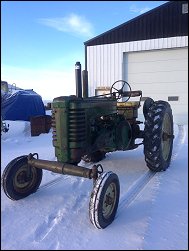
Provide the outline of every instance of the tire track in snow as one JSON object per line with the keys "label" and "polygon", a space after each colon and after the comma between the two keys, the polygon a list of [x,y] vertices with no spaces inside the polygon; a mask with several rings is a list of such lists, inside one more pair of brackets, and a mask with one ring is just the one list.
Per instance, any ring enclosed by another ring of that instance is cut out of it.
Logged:
{"label": "tire track in snow", "polygon": [[121,202],[120,202],[118,207],[118,211],[116,215],[116,219],[117,218],[120,212],[124,209],[128,207],[134,200],[137,196],[148,183],[153,177],[156,173],[149,170],[150,171],[148,171],[133,184],[135,185],[131,185],[131,186],[126,194],[122,197]]}
{"label": "tire track in snow", "polygon": [[174,144],[173,153],[171,159],[171,161],[174,161],[176,158],[184,143],[186,136],[186,131],[183,125],[178,125],[178,134],[175,140]]}
{"label": "tire track in snow", "polygon": [[[62,180],[66,180],[70,178],[70,175],[66,175],[62,174],[63,175],[59,174],[62,175],[58,177],[40,186],[37,191],[41,191],[42,190],[50,187],[58,183]],[[86,164],[85,163],[84,167],[89,167],[93,165],[90,163]]]}
{"label": "tire track in snow", "polygon": [[65,215],[66,211],[66,209],[61,209],[63,210],[58,210],[57,215],[56,213],[52,214],[50,214],[46,220],[41,224],[39,225],[35,231],[35,235],[34,240],[36,242],[40,242],[44,240],[50,233],[54,228],[56,225],[60,223]]}
{"label": "tire track in snow", "polygon": [[[39,224],[34,232],[33,241],[33,242],[38,244],[44,241],[49,235],[60,223],[64,222],[63,227],[66,228],[70,223],[68,219],[68,215],[71,209],[73,215],[75,212],[77,215],[79,210],[81,210],[87,198],[84,194],[80,194],[76,199],[77,200],[69,200],[64,206],[64,208],[60,207],[56,210],[56,209],[52,211],[49,215],[45,217],[45,220]],[[80,180],[76,180],[72,185],[72,190],[77,191],[79,190],[83,183],[78,181]],[[45,186],[46,189],[50,186],[52,186],[61,180],[57,178]],[[54,248],[54,245],[56,250],[59,245],[58,240],[54,240],[53,245]],[[66,179],[70,178],[70,176],[69,175]]]}
{"label": "tire track in snow", "polygon": [[[154,176],[156,173],[149,170],[143,175],[132,185],[131,186],[128,191],[122,198],[120,202],[118,207],[118,211],[115,218],[117,218],[121,211],[129,206],[135,199],[143,189],[149,182]],[[172,163],[176,159],[179,152],[182,147],[185,140],[186,134],[186,133],[185,129],[183,125],[178,125],[178,129],[179,129],[177,137],[175,139],[172,156],[171,161]]]}
{"label": "tire track in snow", "polygon": [[37,191],[41,191],[42,190],[50,187],[53,186],[58,183],[62,180],[64,180],[62,179],[66,180],[70,177],[67,176],[66,178],[65,175],[61,175],[63,176],[60,176],[42,185],[41,185]]}

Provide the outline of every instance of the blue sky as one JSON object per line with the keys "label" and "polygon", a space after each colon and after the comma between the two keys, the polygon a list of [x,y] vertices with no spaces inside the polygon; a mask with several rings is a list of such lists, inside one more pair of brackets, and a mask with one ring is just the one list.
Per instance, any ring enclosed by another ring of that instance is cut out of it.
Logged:
{"label": "blue sky", "polygon": [[84,42],[125,22],[141,14],[165,3],[167,1],[1,1],[1,80],[8,81],[9,84],[16,83],[16,85],[22,88],[32,88],[37,92],[45,99],[52,99],[57,96],[75,94],[75,73],[74,66],[76,61],[81,61],[83,71],[84,67]]}

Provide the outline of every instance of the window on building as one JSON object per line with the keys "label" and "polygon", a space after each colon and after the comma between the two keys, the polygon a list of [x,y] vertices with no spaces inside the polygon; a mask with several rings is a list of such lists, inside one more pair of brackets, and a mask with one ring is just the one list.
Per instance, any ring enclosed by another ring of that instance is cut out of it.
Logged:
{"label": "window on building", "polygon": [[182,14],[187,14],[188,12],[188,3],[184,3],[183,5],[182,3]]}
{"label": "window on building", "polygon": [[179,100],[179,96],[168,96],[168,101],[178,101]]}

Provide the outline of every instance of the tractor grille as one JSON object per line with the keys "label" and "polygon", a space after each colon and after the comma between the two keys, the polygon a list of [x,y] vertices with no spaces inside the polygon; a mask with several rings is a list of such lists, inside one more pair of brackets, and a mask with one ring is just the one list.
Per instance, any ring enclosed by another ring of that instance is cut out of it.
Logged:
{"label": "tractor grille", "polygon": [[69,112],[69,142],[82,142],[86,141],[86,129],[85,114],[85,110],[83,109],[70,109]]}
{"label": "tractor grille", "polygon": [[53,144],[56,140],[57,141],[56,127],[55,116],[55,112],[56,111],[52,110],[52,125],[51,123],[52,128],[52,132]]}

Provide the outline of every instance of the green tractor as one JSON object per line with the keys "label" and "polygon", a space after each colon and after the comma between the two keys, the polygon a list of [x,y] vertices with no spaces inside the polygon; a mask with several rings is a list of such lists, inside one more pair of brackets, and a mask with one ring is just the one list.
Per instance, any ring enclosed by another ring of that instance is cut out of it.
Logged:
{"label": "green tractor", "polygon": [[[75,70],[76,74],[76,95],[68,96],[63,96],[55,98],[51,104],[52,112],[52,140],[57,161],[52,161],[39,159],[37,153],[21,156],[16,158],[9,163],[3,172],[2,179],[3,188],[6,195],[13,200],[19,200],[37,191],[42,179],[42,168],[57,173],[82,177],[93,179],[93,191],[92,189],[89,205],[89,214],[90,220],[95,227],[100,229],[105,228],[114,220],[118,208],[120,193],[120,183],[117,175],[111,171],[104,172],[101,164],[94,164],[91,169],[78,165],[81,159],[92,162],[98,162],[104,158],[106,153],[120,150],[125,151],[134,149],[143,143],[145,160],[148,168],[154,172],[165,171],[170,164],[172,152],[173,140],[173,120],[172,111],[169,103],[161,100],[155,101],[150,98],[146,99],[143,106],[143,111],[145,120],[144,125],[144,130],[141,130],[139,124],[143,123],[137,120],[140,103],[142,95],[142,91],[132,91],[130,86],[125,80],[118,80],[112,86],[109,94],[100,95],[92,97],[87,96],[88,85],[87,78],[87,72],[83,70],[83,93],[86,94],[82,96],[81,65],[77,61]],[[132,97],[139,97],[139,101],[128,101]],[[139,138],[143,140],[138,145],[135,141]],[[118,102],[122,98],[126,100]]]}

